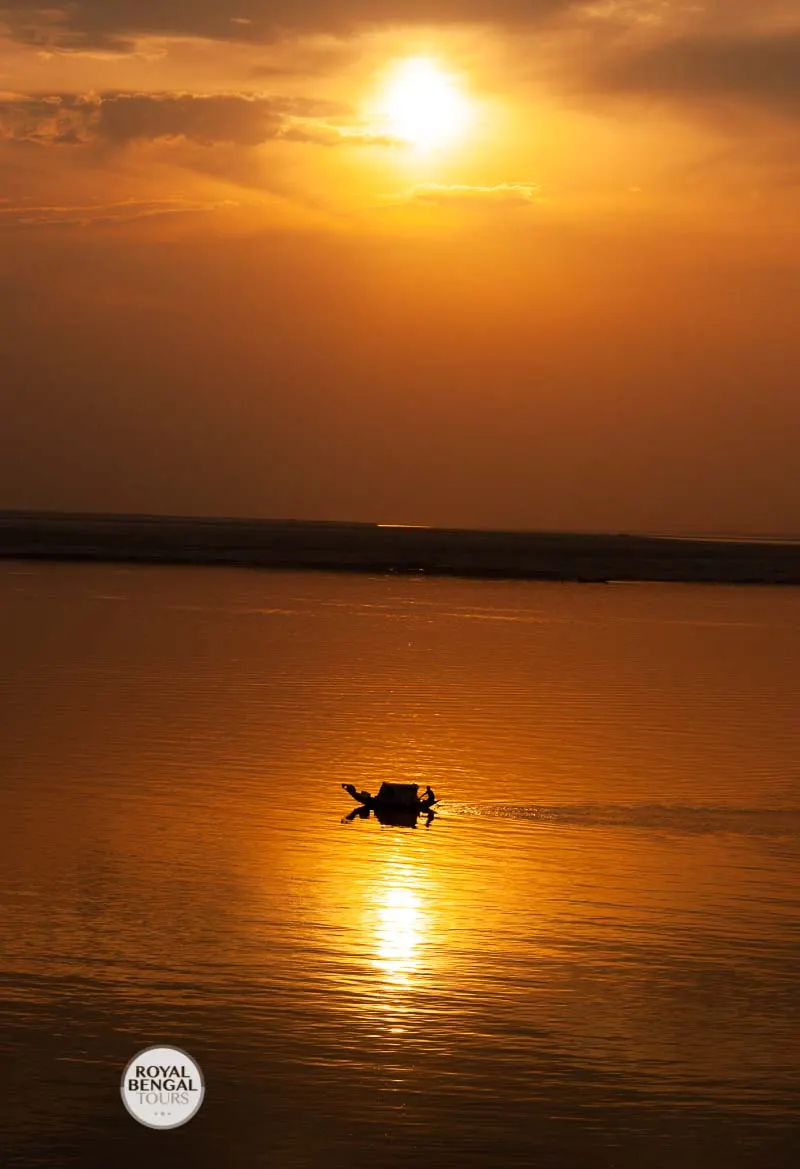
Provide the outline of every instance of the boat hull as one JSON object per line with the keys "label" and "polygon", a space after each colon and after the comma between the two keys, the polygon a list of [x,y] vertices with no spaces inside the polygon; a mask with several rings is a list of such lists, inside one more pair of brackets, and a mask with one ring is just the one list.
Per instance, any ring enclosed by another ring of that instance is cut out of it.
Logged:
{"label": "boat hull", "polygon": [[[342,784],[343,788],[368,815],[371,811],[381,823],[414,826],[419,816],[424,815],[432,817],[435,800],[424,800],[416,799],[409,801],[407,797],[401,800],[393,799],[380,795],[373,796],[367,792],[358,792],[354,785]],[[355,809],[353,815],[360,815]]]}
{"label": "boat hull", "polygon": [[437,801],[426,802],[418,801],[414,804],[399,804],[392,801],[383,800],[373,797],[353,796],[357,803],[377,813],[406,813],[412,815],[424,814],[431,810]]}

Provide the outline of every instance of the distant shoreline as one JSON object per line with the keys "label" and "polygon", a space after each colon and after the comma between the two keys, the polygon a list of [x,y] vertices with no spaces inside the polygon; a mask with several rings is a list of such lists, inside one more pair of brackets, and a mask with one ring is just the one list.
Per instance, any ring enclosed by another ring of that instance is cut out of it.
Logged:
{"label": "distant shoreline", "polygon": [[614,534],[485,531],[317,521],[262,520],[26,512],[0,512],[0,559],[164,564],[225,565],[242,567],[375,573],[424,574],[461,577],[592,582],[633,581],[800,585],[800,542]]}

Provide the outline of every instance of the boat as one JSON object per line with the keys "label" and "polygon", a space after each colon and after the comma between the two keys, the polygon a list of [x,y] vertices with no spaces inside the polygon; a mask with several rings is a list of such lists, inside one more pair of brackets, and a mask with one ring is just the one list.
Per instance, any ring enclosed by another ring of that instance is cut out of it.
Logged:
{"label": "boat", "polygon": [[341,784],[342,788],[358,803],[368,810],[374,811],[380,820],[381,815],[400,814],[415,816],[431,812],[437,801],[431,788],[427,787],[423,797],[419,796],[419,786],[415,784],[384,782],[375,796],[365,791],[358,792],[353,784]]}

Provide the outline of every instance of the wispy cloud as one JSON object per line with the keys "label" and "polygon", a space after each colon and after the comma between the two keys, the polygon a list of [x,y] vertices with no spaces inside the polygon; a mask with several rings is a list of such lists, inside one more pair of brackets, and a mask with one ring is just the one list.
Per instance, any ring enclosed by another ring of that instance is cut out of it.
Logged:
{"label": "wispy cloud", "polygon": [[136,221],[158,217],[195,215],[228,209],[237,205],[231,200],[204,201],[194,201],[181,198],[172,199],[140,200],[133,199],[107,203],[37,205],[29,203],[14,204],[9,201],[0,200],[0,230],[4,228],[82,227],[104,227],[125,225]]}
{"label": "wispy cloud", "polygon": [[368,128],[358,127],[341,127],[327,124],[296,121],[285,128],[277,135],[280,139],[331,147],[347,146],[404,147],[408,145],[406,140],[386,135],[372,133]]}
{"label": "wispy cloud", "polygon": [[509,207],[529,206],[541,201],[541,187],[536,183],[503,183],[489,186],[458,184],[447,185],[439,184],[428,184],[415,186],[407,195],[402,197],[402,201],[419,204],[473,207]]}

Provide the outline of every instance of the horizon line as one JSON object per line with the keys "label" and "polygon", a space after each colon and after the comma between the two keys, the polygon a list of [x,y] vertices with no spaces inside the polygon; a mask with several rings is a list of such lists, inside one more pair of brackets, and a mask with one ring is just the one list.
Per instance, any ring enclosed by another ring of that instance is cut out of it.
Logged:
{"label": "horizon line", "polygon": [[482,527],[415,523],[398,521],[307,518],[288,516],[263,516],[220,514],[194,514],[165,512],[75,511],[35,508],[0,508],[0,521],[6,518],[85,520],[252,524],[257,525],[299,525],[418,531],[545,536],[603,536],[619,538],[655,539],[743,543],[800,543],[800,535],[769,532],[694,531],[621,529]]}

